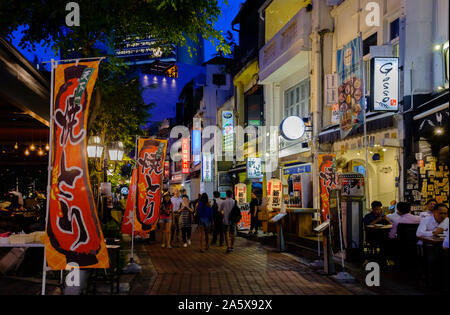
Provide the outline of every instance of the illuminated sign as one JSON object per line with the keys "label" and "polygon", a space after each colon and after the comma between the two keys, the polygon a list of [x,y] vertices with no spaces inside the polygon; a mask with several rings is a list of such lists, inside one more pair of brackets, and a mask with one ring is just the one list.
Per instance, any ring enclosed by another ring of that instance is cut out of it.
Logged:
{"label": "illuminated sign", "polygon": [[203,152],[202,167],[202,181],[205,182],[211,182],[212,180],[212,157],[211,153],[207,152],[205,152],[204,154]]}
{"label": "illuminated sign", "polygon": [[189,138],[182,138],[182,174],[189,174],[190,166],[189,161],[190,163],[190,153],[189,142]]}
{"label": "illuminated sign", "polygon": [[262,163],[261,158],[253,158],[249,157],[247,160],[247,178],[250,179],[259,179],[263,177],[262,170]]}
{"label": "illuminated sign", "polygon": [[389,58],[385,57],[374,57],[371,62],[372,73],[371,88],[371,108],[375,111],[398,111],[399,91],[399,81],[398,58],[392,57]]}
{"label": "illuminated sign", "polygon": [[287,140],[297,140],[301,138],[304,134],[305,132],[305,124],[303,120],[298,116],[289,116],[284,119],[281,123],[280,127],[281,131],[281,135]]}
{"label": "illuminated sign", "polygon": [[201,160],[201,130],[192,130],[192,152],[194,164],[195,165],[199,164]]}
{"label": "illuminated sign", "polygon": [[228,152],[233,151],[233,144],[234,140],[233,135],[233,128],[234,124],[233,119],[233,112],[231,111],[222,111],[222,122],[223,144],[223,150],[224,152]]}

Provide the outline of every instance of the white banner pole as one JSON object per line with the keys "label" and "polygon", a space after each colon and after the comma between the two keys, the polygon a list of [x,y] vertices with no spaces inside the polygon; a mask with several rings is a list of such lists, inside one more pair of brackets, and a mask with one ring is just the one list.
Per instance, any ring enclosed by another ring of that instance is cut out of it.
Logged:
{"label": "white banner pole", "polygon": [[134,233],[135,227],[136,211],[137,207],[136,206],[138,194],[137,195],[137,191],[138,171],[139,173],[138,166],[138,140],[140,137],[136,135],[135,150],[135,163],[134,170],[136,170],[136,174],[134,186],[134,194],[133,211],[132,225],[131,242],[131,249],[130,260],[126,267],[124,268],[124,272],[127,273],[137,273],[141,271],[141,267],[134,262]]}
{"label": "white banner pole", "polygon": [[[51,162],[52,164],[53,136],[53,105],[54,83],[54,59],[51,59],[51,74],[50,105],[50,118],[49,143],[49,147],[48,170],[48,178],[47,193],[46,208],[45,231],[47,231],[48,218],[49,214],[49,210],[51,191],[51,179],[52,167]],[[47,262],[46,259],[46,248],[44,245],[43,271],[42,280],[42,295],[45,295]]]}

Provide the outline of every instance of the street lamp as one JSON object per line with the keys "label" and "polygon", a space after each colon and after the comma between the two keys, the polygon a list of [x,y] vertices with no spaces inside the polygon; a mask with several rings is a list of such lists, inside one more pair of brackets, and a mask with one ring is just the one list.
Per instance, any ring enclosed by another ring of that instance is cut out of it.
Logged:
{"label": "street lamp", "polygon": [[98,136],[91,136],[88,141],[87,152],[89,158],[101,158],[103,151],[103,147],[101,143],[101,138]]}
{"label": "street lamp", "polygon": [[110,146],[108,148],[109,157],[110,161],[115,161],[113,162],[122,161],[124,152],[123,145],[123,143],[119,141],[114,141],[116,142],[112,142]]}

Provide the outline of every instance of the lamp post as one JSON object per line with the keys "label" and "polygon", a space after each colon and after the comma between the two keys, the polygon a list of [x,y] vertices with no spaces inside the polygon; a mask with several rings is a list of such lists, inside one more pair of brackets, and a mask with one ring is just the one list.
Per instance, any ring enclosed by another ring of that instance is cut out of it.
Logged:
{"label": "lamp post", "polygon": [[[94,167],[96,171],[103,174],[103,182],[107,182],[107,178],[108,160],[114,162],[114,171],[115,173],[118,164],[116,163],[122,161],[124,153],[123,143],[119,141],[115,141],[110,144],[105,151],[100,136],[91,136],[88,141],[87,152],[89,158],[94,159]],[[97,209],[100,203],[100,186],[98,182],[97,193],[98,191],[97,200]],[[99,162],[104,155],[103,166],[99,169],[96,163],[98,158]]]}

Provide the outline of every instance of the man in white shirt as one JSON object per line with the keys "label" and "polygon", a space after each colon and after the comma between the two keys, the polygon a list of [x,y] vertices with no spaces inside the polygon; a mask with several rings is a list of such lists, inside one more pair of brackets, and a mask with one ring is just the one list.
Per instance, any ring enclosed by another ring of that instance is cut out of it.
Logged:
{"label": "man in white shirt", "polygon": [[427,217],[422,220],[416,233],[417,237],[430,237],[447,232],[449,224],[448,215],[448,207],[444,204],[436,204],[432,212],[432,215]]}
{"label": "man in white shirt", "polygon": [[174,190],[174,194],[171,198],[171,200],[173,207],[172,231],[171,236],[173,242],[174,236],[176,240],[178,243],[179,239],[179,233],[180,229],[179,224],[179,212],[178,212],[181,207],[182,201],[179,190],[175,188]]}
{"label": "man in white shirt", "polygon": [[399,202],[397,205],[397,209],[399,216],[399,218],[395,219],[392,226],[389,236],[391,239],[395,239],[397,236],[397,229],[399,224],[419,224],[421,221],[421,217],[410,214],[410,212],[411,206],[407,203],[403,202]]}

